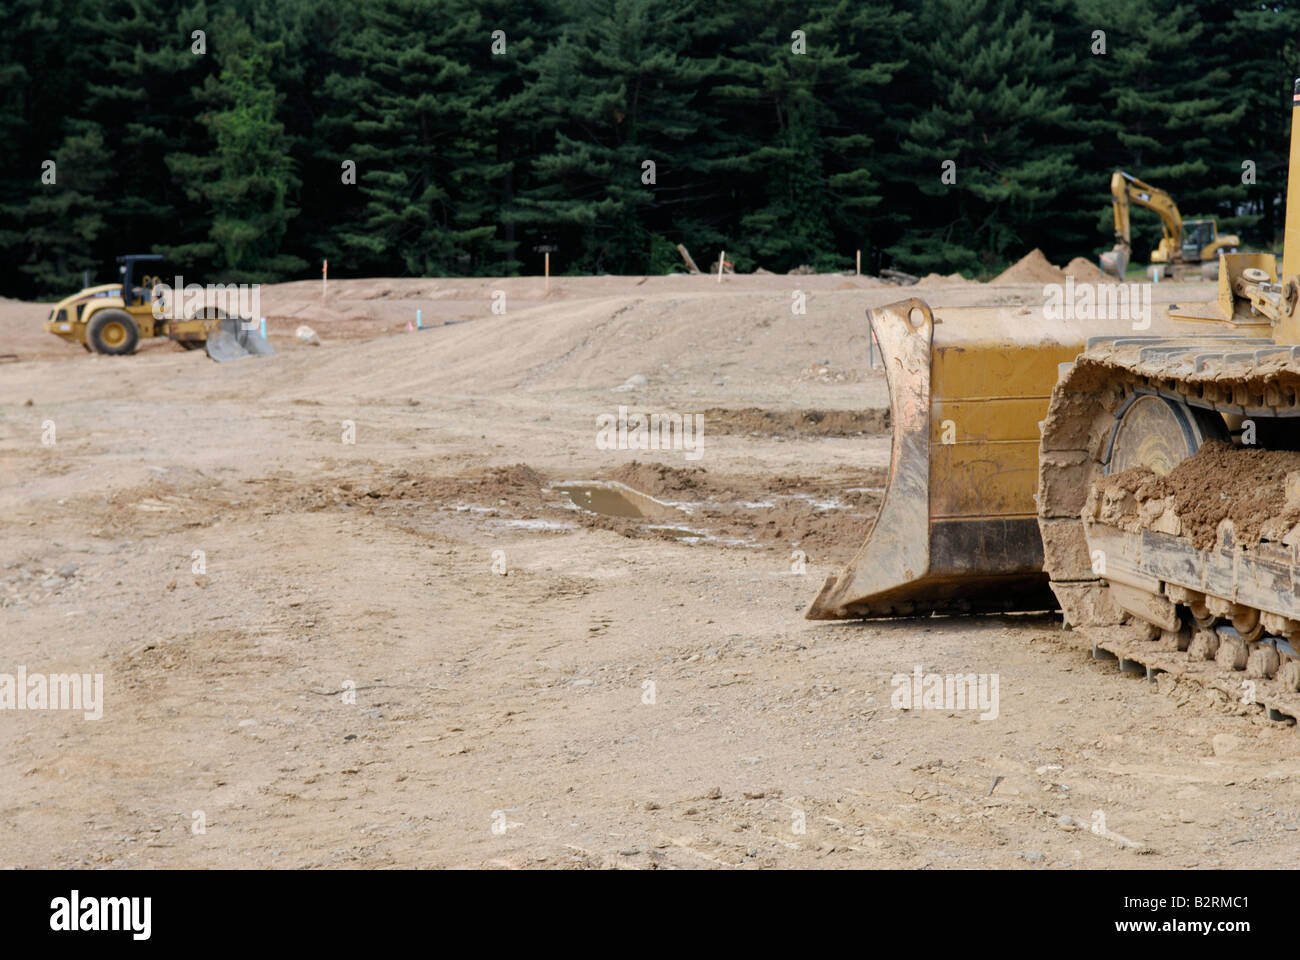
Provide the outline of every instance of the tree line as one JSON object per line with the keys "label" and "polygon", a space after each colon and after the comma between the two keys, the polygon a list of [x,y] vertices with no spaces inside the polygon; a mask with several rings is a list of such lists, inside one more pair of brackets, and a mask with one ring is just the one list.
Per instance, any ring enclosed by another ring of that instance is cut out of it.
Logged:
{"label": "tree line", "polygon": [[[264,282],[317,276],[325,258],[333,276],[536,274],[548,249],[557,273],[659,274],[682,268],[676,245],[683,242],[703,265],[724,248],[737,270],[848,269],[861,249],[864,268],[990,276],[1034,246],[1058,262],[1110,247],[1109,172],[1121,168],[1171,192],[1185,215],[1212,215],[1253,248],[1275,249],[1281,241],[1292,81],[1300,72],[1300,2],[1226,4],[1220,0],[744,0],[213,0],[5,0],[0,6],[0,294],[43,298],[112,278],[116,254],[158,251],[196,280]],[[1136,211],[1135,254],[1141,258],[1160,236],[1155,215]]]}

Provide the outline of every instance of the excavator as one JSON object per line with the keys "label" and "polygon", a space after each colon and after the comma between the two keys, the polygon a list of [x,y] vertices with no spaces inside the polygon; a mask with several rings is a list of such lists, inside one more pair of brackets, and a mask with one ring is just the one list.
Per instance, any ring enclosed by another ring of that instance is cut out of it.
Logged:
{"label": "excavator", "polygon": [[867,311],[889,388],[893,431],[887,489],[873,527],[854,559],[828,579],[805,613],[809,619],[881,618],[963,613],[1060,610],[1073,636],[1100,657],[1155,675],[1163,671],[1236,690],[1249,677],[1254,700],[1275,720],[1300,717],[1300,452],[1300,397],[1300,82],[1295,81],[1283,257],[1280,272],[1274,255],[1221,253],[1215,301],[1152,305],[1153,284],[1067,284],[1063,302],[1026,306],[932,308],[916,297]]}
{"label": "excavator", "polygon": [[1114,171],[1110,184],[1115,231],[1116,247],[1100,256],[1100,267],[1103,272],[1123,281],[1131,256],[1130,204],[1135,204],[1154,211],[1161,219],[1163,235],[1156,249],[1152,251],[1150,259],[1160,278],[1182,279],[1187,278],[1216,279],[1219,253],[1234,253],[1240,242],[1236,235],[1219,235],[1216,221],[1208,218],[1184,220],[1171,196],[1165,191],[1151,186],[1125,172]]}

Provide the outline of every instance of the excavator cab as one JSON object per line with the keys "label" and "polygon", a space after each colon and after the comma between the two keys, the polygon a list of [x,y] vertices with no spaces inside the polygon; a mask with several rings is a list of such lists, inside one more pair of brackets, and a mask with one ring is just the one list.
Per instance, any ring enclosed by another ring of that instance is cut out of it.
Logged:
{"label": "excavator cab", "polygon": [[1217,223],[1212,219],[1189,219],[1184,221],[1184,230],[1182,240],[1182,251],[1183,259],[1190,262],[1200,262],[1203,258],[1202,252],[1208,247],[1212,246],[1217,238]]}

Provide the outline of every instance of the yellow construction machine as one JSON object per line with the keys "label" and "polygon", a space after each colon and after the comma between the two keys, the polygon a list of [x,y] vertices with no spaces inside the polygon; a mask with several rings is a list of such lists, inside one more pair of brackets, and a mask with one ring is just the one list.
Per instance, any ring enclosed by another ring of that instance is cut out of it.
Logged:
{"label": "yellow construction machine", "polygon": [[1161,277],[1176,279],[1192,278],[1216,279],[1219,253],[1234,253],[1240,242],[1236,235],[1218,235],[1216,220],[1205,218],[1184,220],[1171,196],[1165,191],[1151,186],[1125,172],[1115,171],[1110,179],[1116,246],[1100,257],[1100,267],[1105,272],[1123,281],[1131,255],[1130,206],[1134,204],[1150,209],[1160,217],[1163,236],[1149,258]]}
{"label": "yellow construction machine", "polygon": [[[1153,303],[1156,289],[1167,299],[1175,292],[1149,284],[1062,284],[1046,290],[1044,306],[932,309],[918,298],[867,311],[889,386],[893,433],[888,487],[873,529],[852,562],[828,580],[807,611],[809,619],[896,617],[941,612],[1059,609],[1081,639],[1149,669],[1254,679],[1255,701],[1290,717],[1300,713],[1300,453],[1300,407],[1300,84],[1295,84],[1283,266],[1279,274],[1273,255],[1221,253],[1217,300],[1202,304]],[[1273,456],[1296,458],[1295,474],[1259,472]]]}
{"label": "yellow construction machine", "polygon": [[202,348],[219,321],[225,317],[224,312],[205,307],[182,319],[166,318],[166,311],[154,307],[161,306],[156,289],[161,281],[158,277],[137,274],[137,265],[161,262],[164,257],[154,254],[132,254],[118,257],[120,282],[85,288],[55,304],[44,326],[47,331],[67,341],[81,344],[87,351],[111,355],[133,354],[141,338],[165,336],[179,343],[186,349]]}

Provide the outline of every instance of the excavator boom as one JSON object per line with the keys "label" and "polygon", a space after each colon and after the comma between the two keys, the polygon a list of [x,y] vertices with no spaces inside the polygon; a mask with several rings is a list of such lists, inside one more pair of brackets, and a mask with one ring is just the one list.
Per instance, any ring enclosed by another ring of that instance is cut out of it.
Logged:
{"label": "excavator boom", "polygon": [[1110,183],[1116,242],[1115,247],[1099,259],[1102,271],[1123,281],[1131,255],[1130,203],[1152,210],[1161,218],[1163,237],[1152,259],[1158,261],[1164,259],[1166,251],[1181,249],[1183,230],[1182,218],[1171,196],[1165,191],[1154,187],[1122,171],[1114,171]]}

